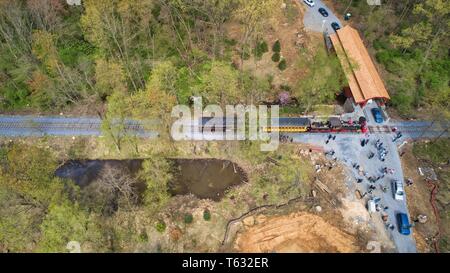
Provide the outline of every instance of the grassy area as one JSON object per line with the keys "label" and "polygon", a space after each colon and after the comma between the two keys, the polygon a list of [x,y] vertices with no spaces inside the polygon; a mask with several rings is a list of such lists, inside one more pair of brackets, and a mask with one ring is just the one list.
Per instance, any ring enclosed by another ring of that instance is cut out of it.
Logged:
{"label": "grassy area", "polygon": [[439,140],[427,143],[418,143],[414,145],[413,150],[414,155],[420,159],[426,160],[430,161],[435,164],[440,164],[445,163],[449,160],[450,150],[450,139],[439,139]]}
{"label": "grassy area", "polygon": [[440,210],[440,217],[441,237],[439,243],[439,248],[441,252],[449,252],[450,248],[450,213],[447,208],[450,203],[450,168],[446,165],[442,165],[448,162],[450,153],[450,139],[440,139],[436,141],[426,143],[424,142],[415,144],[413,148],[413,154],[420,160],[425,160],[429,162],[433,165],[438,177],[439,183],[439,189],[436,196],[439,212]]}

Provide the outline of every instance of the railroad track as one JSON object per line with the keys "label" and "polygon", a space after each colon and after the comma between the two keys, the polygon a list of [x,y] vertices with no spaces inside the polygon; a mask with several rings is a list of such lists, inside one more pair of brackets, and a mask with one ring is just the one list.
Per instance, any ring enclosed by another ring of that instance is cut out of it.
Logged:
{"label": "railroad track", "polygon": [[[102,121],[98,118],[88,118],[42,117],[10,116],[0,116],[0,135],[14,135],[18,136],[37,135],[101,135],[101,129]],[[369,133],[392,133],[393,127],[397,127],[398,131],[411,135],[415,137],[427,135],[429,136],[438,135],[450,125],[448,122],[431,124],[431,122],[415,121],[409,121],[405,122],[395,122],[388,125],[368,126]],[[152,135],[149,129],[148,125],[155,124],[155,121],[147,121],[143,122],[134,120],[126,120],[124,125],[127,132],[142,136]],[[352,133],[350,132],[340,132],[343,133]]]}
{"label": "railroad track", "polygon": [[[0,136],[34,136],[51,135],[60,136],[89,135],[101,135],[102,128],[101,130],[102,123],[101,119],[95,118],[71,118],[49,117],[28,117],[0,116]],[[153,123],[148,121],[142,122],[134,120],[126,120],[124,123],[124,130],[131,134],[144,137],[153,135],[152,134],[147,126]]]}
{"label": "railroad track", "polygon": [[437,132],[442,131],[442,128],[439,128],[435,126],[431,127],[429,125],[423,126],[425,125],[419,126],[399,126],[385,125],[383,126],[368,126],[369,132],[374,133],[392,133],[393,128],[396,127],[399,132],[411,133],[428,132]]}
{"label": "railroad track", "polygon": [[[101,130],[101,123],[40,123],[42,122],[36,123],[12,122],[0,122],[0,129],[53,129],[76,130]],[[141,130],[145,130],[144,126],[140,124],[125,124],[125,130],[133,130],[137,131]]]}

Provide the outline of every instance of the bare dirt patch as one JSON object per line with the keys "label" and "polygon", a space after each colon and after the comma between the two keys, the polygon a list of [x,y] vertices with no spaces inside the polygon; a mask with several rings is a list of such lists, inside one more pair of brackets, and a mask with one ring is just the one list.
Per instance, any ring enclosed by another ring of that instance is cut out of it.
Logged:
{"label": "bare dirt patch", "polygon": [[412,145],[408,145],[405,149],[405,152],[401,159],[402,161],[402,166],[404,173],[405,179],[409,178],[413,180],[413,186],[405,186],[405,190],[407,198],[407,204],[409,209],[411,221],[412,220],[416,219],[418,215],[426,215],[428,219],[426,224],[416,223],[413,234],[417,242],[417,248],[418,252],[432,252],[431,242],[431,238],[437,233],[438,229],[437,222],[433,212],[433,209],[430,203],[430,189],[423,177],[418,173],[418,167],[424,167],[412,153]]}
{"label": "bare dirt patch", "polygon": [[248,220],[243,222],[249,224],[244,232],[238,235],[235,245],[235,249],[241,252],[337,252],[341,253],[356,252],[359,250],[356,237],[344,232],[337,227],[329,223],[320,216],[305,212],[297,212],[285,216],[265,217],[257,217],[252,226],[253,221]]}
{"label": "bare dirt patch", "polygon": [[[309,33],[304,30],[303,20],[305,8],[299,1],[293,0],[284,1],[287,6],[284,10],[268,21],[268,26],[261,32],[261,38],[268,44],[269,52],[265,53],[260,60],[256,60],[253,54],[249,59],[244,61],[242,69],[250,71],[257,77],[273,77],[272,83],[277,86],[282,85],[286,85],[293,86],[297,81],[300,75],[304,74],[297,64],[299,55],[299,50],[306,47],[311,48],[317,44],[311,41],[323,38],[312,33]],[[282,71],[278,67],[278,63],[272,61],[272,46],[278,39],[281,44],[281,59],[285,59],[287,63],[287,68]],[[226,26],[226,30],[229,38],[239,41],[242,35],[242,27],[237,21],[230,21]],[[237,49],[232,59],[235,64],[240,65],[240,57]]]}

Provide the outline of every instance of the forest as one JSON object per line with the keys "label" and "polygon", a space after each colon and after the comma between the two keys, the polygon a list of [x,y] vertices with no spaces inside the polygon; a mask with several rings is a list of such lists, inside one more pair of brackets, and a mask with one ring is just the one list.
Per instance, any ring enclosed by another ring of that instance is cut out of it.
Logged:
{"label": "forest", "polygon": [[[207,104],[244,104],[279,101],[282,105],[282,114],[322,114],[320,106],[336,104],[335,96],[345,84],[345,77],[336,57],[328,54],[323,45],[323,37],[305,32],[297,23],[302,20],[302,7],[294,0],[83,0],[81,6],[71,6],[62,0],[0,0],[0,114],[29,114],[81,116],[99,116],[102,120],[102,138],[97,140],[78,138],[59,140],[49,138],[14,141],[5,140],[0,147],[0,252],[65,252],[67,242],[74,239],[83,243],[83,249],[87,252],[142,251],[148,252],[218,251],[227,221],[257,205],[280,204],[297,197],[305,197],[310,185],[311,163],[301,159],[288,147],[275,153],[261,154],[254,143],[215,144],[175,144],[168,135],[171,109],[175,104],[190,104],[190,96],[201,96]],[[449,48],[450,2],[443,0],[386,0],[379,6],[368,6],[365,0],[326,1],[340,14],[353,13],[349,23],[359,30],[379,68],[392,98],[388,110],[403,118],[449,119],[450,115],[450,52]],[[167,192],[172,173],[169,157],[213,157],[230,159],[248,169],[255,167],[249,174],[250,183],[225,193],[226,199],[216,203],[179,196],[175,198]],[[103,184],[83,189],[68,180],[56,177],[53,172],[66,161],[81,158],[144,158],[143,168],[133,177],[112,171],[102,173]],[[154,118],[163,121],[154,128],[160,132],[158,143],[124,134],[124,123],[127,118],[140,119]],[[299,42],[281,37],[284,29],[293,30]],[[138,180],[147,186],[139,196],[132,190]],[[298,102],[294,105],[283,105],[286,96]],[[443,147],[432,145],[431,153]]]}
{"label": "forest", "polygon": [[362,33],[376,60],[384,70],[384,80],[392,98],[391,105],[404,117],[415,117],[418,109],[429,113],[428,118],[440,116],[443,120],[449,117],[450,85],[450,53],[449,49],[450,11],[450,2],[442,0],[407,0],[399,1],[389,0],[381,1],[381,6],[370,6],[363,0],[347,0],[345,1],[331,1],[341,13],[351,12],[353,22]]}

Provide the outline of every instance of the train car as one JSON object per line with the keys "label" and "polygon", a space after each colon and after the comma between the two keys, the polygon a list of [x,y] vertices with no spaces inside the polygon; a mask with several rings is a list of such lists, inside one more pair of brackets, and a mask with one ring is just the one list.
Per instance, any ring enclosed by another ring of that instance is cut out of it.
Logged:
{"label": "train car", "polygon": [[264,131],[269,133],[271,132],[292,133],[299,133],[306,132],[309,130],[311,123],[309,118],[297,117],[290,118],[288,117],[280,117],[278,122],[278,126],[268,126],[263,128]]}
{"label": "train car", "polygon": [[234,131],[237,121],[235,116],[234,120],[234,124],[227,124],[227,122],[226,117],[218,118],[218,120],[214,120],[213,121],[214,117],[202,117],[200,121],[201,126],[201,130],[202,132],[206,131],[213,132],[219,132]]}
{"label": "train car", "polygon": [[325,122],[312,122],[309,131],[314,132],[324,133],[329,132],[337,133],[342,132],[356,132],[363,133],[367,131],[366,126],[365,118],[361,117],[357,123],[350,120],[348,121],[343,121],[338,117],[331,117]]}

